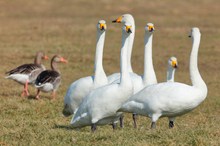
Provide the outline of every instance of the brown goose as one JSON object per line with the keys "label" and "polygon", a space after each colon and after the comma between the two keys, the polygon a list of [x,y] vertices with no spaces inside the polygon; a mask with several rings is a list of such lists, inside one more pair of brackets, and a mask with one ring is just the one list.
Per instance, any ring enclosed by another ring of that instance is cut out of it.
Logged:
{"label": "brown goose", "polygon": [[24,85],[24,87],[23,91],[21,95],[24,96],[29,96],[28,88],[28,84],[34,84],[37,77],[41,72],[45,70],[45,68],[41,63],[41,59],[48,59],[48,57],[42,52],[37,52],[35,59],[33,64],[24,64],[5,73],[9,75],[6,77],[5,78],[11,79],[23,85]]}
{"label": "brown goose", "polygon": [[40,99],[39,98],[40,91],[47,92],[51,92],[52,90],[52,98],[56,97],[55,96],[55,93],[59,86],[61,82],[61,77],[60,73],[57,69],[57,63],[67,63],[67,59],[66,61],[63,57],[56,55],[52,58],[51,63],[51,69],[53,70],[46,70],[40,73],[37,78],[35,82],[35,87],[37,88],[37,92],[36,99]]}

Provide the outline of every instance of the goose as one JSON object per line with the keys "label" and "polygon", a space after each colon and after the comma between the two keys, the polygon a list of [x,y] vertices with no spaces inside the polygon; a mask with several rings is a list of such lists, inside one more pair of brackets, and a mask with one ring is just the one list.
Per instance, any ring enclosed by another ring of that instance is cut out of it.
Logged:
{"label": "goose", "polygon": [[100,87],[90,92],[84,99],[72,120],[71,121],[71,125],[75,128],[80,128],[86,126],[91,126],[91,130],[94,132],[96,129],[96,125],[103,125],[113,123],[118,120],[119,116],[120,118],[121,113],[116,113],[117,110],[121,107],[122,103],[126,101],[133,93],[133,87],[130,75],[127,66],[128,40],[132,31],[131,26],[132,28],[132,25],[128,23],[124,23],[126,24],[122,27],[122,42],[120,62],[121,72],[120,83],[110,84]]}
{"label": "goose", "polygon": [[192,37],[192,49],[190,57],[190,63],[189,67],[191,80],[193,86],[185,84],[176,82],[166,82],[152,85],[146,87],[142,90],[136,94],[131,97],[128,101],[124,103],[118,111],[129,112],[134,112],[138,114],[150,117],[152,122],[151,124],[151,128],[156,128],[156,121],[161,117],[168,117],[169,121],[169,126],[170,128],[174,127],[174,121],[175,117],[180,116],[189,112],[194,109],[204,101],[206,97],[208,92],[207,87],[200,74],[198,68],[198,53],[201,35],[199,28],[193,27],[189,36]]}
{"label": "goose", "polygon": [[57,68],[57,63],[67,63],[67,60],[62,57],[58,55],[54,55],[52,59],[51,60],[51,69],[53,70],[45,70],[39,74],[35,82],[35,87],[37,88],[37,92],[36,99],[40,99],[39,95],[40,93],[40,91],[45,92],[51,92],[52,90],[52,94],[53,100],[55,97],[55,93],[59,86],[61,82],[61,77],[60,73]]}
{"label": "goose", "polygon": [[35,81],[37,77],[40,73],[46,69],[41,63],[41,59],[43,59],[47,60],[49,58],[42,52],[37,52],[34,61],[34,63],[30,64],[24,64],[17,67],[5,73],[9,76],[5,77],[5,78],[14,80],[15,81],[25,86],[21,95],[22,96],[29,96],[28,88],[28,84],[34,84]]}
{"label": "goose", "polygon": [[65,116],[69,116],[75,113],[78,107],[82,101],[85,96],[92,90],[99,87],[104,85],[108,83],[107,77],[104,71],[102,62],[103,56],[103,50],[105,38],[105,33],[107,28],[105,20],[99,20],[97,26],[97,36],[96,53],[95,58],[94,75],[81,78],[77,80],[70,85],[64,98],[64,102],[63,115]]}

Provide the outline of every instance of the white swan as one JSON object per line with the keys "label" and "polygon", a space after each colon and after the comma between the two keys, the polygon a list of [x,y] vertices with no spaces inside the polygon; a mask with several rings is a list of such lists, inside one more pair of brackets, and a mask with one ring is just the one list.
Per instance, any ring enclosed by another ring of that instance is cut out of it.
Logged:
{"label": "white swan", "polygon": [[104,85],[108,83],[108,81],[106,75],[104,71],[102,62],[103,56],[103,49],[104,45],[106,28],[107,28],[106,23],[104,20],[100,20],[97,25],[97,39],[96,50],[95,61],[94,72],[94,76],[90,76],[78,79],[78,80],[72,83],[67,91],[66,95],[64,99],[64,106],[63,113],[65,116],[69,116],[73,114],[75,114],[74,113],[82,101],[83,98],[92,90],[96,88]]}
{"label": "white swan", "polygon": [[171,56],[169,60],[168,61],[167,78],[167,82],[174,82],[174,77],[176,68],[178,67],[178,63],[177,58],[172,56],[172,58]]}
{"label": "white swan", "polygon": [[[132,26],[132,34],[130,34],[130,37],[128,41],[129,41],[128,46],[128,59],[127,61],[128,65],[128,69],[131,74],[134,77],[132,78],[136,78],[140,79],[136,73],[133,73],[133,70],[131,64],[131,57],[133,45],[135,34],[135,22],[133,16],[130,14],[125,14],[119,17],[115,20],[111,21],[114,23],[123,23],[123,25],[126,23],[130,23]],[[111,83],[117,80],[118,82],[120,79],[120,73],[115,73],[113,74],[108,76],[108,82]]]}
{"label": "white swan", "polygon": [[193,42],[191,55],[190,58],[190,77],[191,75],[192,86],[181,83],[173,82],[169,82],[161,83],[149,86],[148,86],[136,94],[131,98],[123,105],[119,111],[128,112],[134,112],[138,114],[150,117],[152,122],[151,128],[156,128],[156,121],[161,117],[168,117],[170,122],[169,125],[171,129],[174,126],[173,121],[176,116],[179,116],[191,111],[199,105],[206,98],[207,94],[207,87],[200,74],[198,69],[198,65],[197,60],[200,41],[201,34],[198,28],[192,28],[190,36],[192,36],[192,42]]}
{"label": "white swan", "polygon": [[132,25],[125,23],[125,26],[123,26],[122,31],[122,42],[120,68],[121,66],[121,72],[120,83],[106,85],[96,89],[90,92],[87,97],[85,97],[81,105],[80,106],[71,122],[71,125],[76,128],[77,127],[82,127],[92,125],[92,131],[95,131],[96,127],[96,125],[100,125],[114,123],[119,118],[120,114],[115,112],[121,107],[122,103],[126,101],[133,93],[133,88],[131,79],[127,66],[128,40],[132,32],[131,29]]}

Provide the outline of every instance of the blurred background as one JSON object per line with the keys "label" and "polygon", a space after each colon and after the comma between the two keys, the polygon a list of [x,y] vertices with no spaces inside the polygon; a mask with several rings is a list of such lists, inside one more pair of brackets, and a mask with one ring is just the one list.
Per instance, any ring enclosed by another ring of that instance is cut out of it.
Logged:
{"label": "blurred background", "polygon": [[[179,67],[175,75],[175,81],[191,84],[189,73],[189,57],[192,45],[191,40],[188,35],[192,27],[199,27],[202,35],[199,53],[199,70],[208,87],[209,91],[208,96],[204,103],[197,109],[195,113],[185,117],[189,120],[196,115],[201,112],[205,114],[204,122],[211,120],[208,116],[212,114],[217,122],[220,118],[216,119],[220,111],[219,107],[220,103],[219,89],[220,87],[219,73],[220,69],[219,61],[220,45],[220,0],[190,0],[186,1],[178,0],[168,0],[164,1],[158,0],[151,1],[135,0],[122,0],[118,1],[102,0],[93,1],[83,0],[55,0],[51,1],[45,0],[32,1],[28,0],[15,0],[11,1],[3,0],[0,3],[0,56],[1,60],[0,65],[0,98],[1,102],[0,107],[2,110],[1,116],[3,127],[13,119],[12,115],[29,110],[36,104],[36,108],[35,112],[51,103],[49,100],[49,94],[42,94],[43,101],[44,103],[33,100],[29,100],[19,97],[22,87],[13,81],[4,79],[5,72],[19,65],[26,63],[32,63],[36,52],[40,50],[44,51],[51,59],[54,54],[60,54],[69,60],[68,64],[59,66],[62,76],[62,84],[58,92],[58,97],[54,103],[54,114],[48,127],[58,123],[65,125],[69,124],[70,118],[64,119],[61,115],[63,104],[63,98],[69,85],[74,81],[79,78],[93,74],[96,39],[96,25],[99,19],[104,19],[107,23],[107,28],[104,52],[104,68],[107,75],[120,71],[120,65],[121,30],[122,24],[112,24],[111,21],[126,13],[132,14],[135,20],[136,27],[136,31],[132,57],[132,64],[134,72],[141,74],[143,73],[144,33],[144,27],[149,22],[154,23],[155,29],[153,41],[153,61],[156,74],[159,82],[166,81],[166,76],[167,62],[170,56],[177,56]],[[0,132],[1,141],[14,137],[9,132],[14,123],[12,122],[10,127]],[[50,61],[43,61],[47,68],[50,68]],[[31,88],[31,94],[35,96],[35,89]],[[217,129],[213,123],[211,130]],[[204,139],[201,144],[207,144]],[[42,118],[40,114],[36,119]],[[30,117],[29,122],[35,117]],[[26,108],[20,108],[25,104]],[[62,128],[64,136],[66,132]],[[135,141],[129,144],[137,144]],[[11,110],[10,115],[6,112]],[[214,140],[214,145],[218,142]],[[49,114],[50,112],[41,114]],[[20,117],[16,117],[19,121]],[[193,121],[190,122],[193,126]],[[132,123],[130,119],[131,128]],[[28,129],[29,127],[22,127]],[[213,139],[218,138],[214,136]],[[23,142],[29,142],[24,140]]]}

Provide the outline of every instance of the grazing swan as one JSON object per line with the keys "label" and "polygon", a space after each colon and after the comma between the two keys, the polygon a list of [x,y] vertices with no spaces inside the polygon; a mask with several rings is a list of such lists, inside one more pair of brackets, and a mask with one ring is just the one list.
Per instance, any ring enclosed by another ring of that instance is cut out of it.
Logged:
{"label": "grazing swan", "polygon": [[82,101],[85,96],[92,90],[96,88],[104,85],[108,83],[108,81],[106,75],[104,71],[102,62],[103,58],[103,49],[104,45],[106,28],[107,28],[106,23],[104,20],[100,20],[97,25],[97,39],[96,50],[95,61],[94,72],[94,76],[90,76],[78,79],[78,80],[72,83],[67,91],[66,95],[64,99],[64,104],[63,115],[68,116],[69,116],[75,113],[77,111],[76,110]]}
{"label": "grazing swan", "polygon": [[91,130],[94,131],[96,130],[96,125],[101,125],[113,123],[119,118],[120,114],[121,113],[116,113],[116,112],[122,105],[133,93],[133,88],[127,65],[128,40],[132,32],[131,29],[132,25],[127,23],[125,23],[125,24],[122,28],[122,44],[120,62],[121,72],[120,83],[110,84],[103,86],[92,91],[85,97],[82,103],[76,113],[74,118],[71,121],[71,125],[76,128],[78,127],[82,127],[91,125],[92,126]]}
{"label": "grazing swan", "polygon": [[196,28],[192,28],[190,35],[192,38],[192,49],[190,59],[190,75],[192,83],[192,86],[181,83],[175,82],[166,82],[153,85],[145,87],[145,88],[133,96],[123,105],[119,111],[128,112],[134,112],[138,114],[150,117],[152,122],[151,128],[156,128],[156,121],[161,117],[168,117],[170,122],[168,127],[172,128],[174,125],[174,118],[178,116],[182,115],[191,111],[195,108],[202,102],[203,102],[207,95],[207,87],[200,74],[198,69],[198,65],[197,60],[200,41],[201,36],[199,28],[194,27]]}
{"label": "grazing swan", "polygon": [[37,52],[35,59],[33,64],[24,64],[18,67],[7,72],[5,73],[9,75],[5,78],[11,79],[23,85],[24,85],[24,87],[23,91],[21,95],[24,96],[29,96],[28,88],[28,84],[34,84],[35,81],[37,77],[45,68],[41,63],[41,59],[48,59],[48,57],[42,52]]}
{"label": "grazing swan", "polygon": [[60,73],[57,68],[57,63],[67,63],[67,59],[66,61],[63,57],[56,55],[51,59],[51,69],[53,70],[45,70],[39,74],[35,82],[35,87],[37,88],[37,92],[36,99],[40,99],[39,98],[40,91],[47,92],[53,91],[52,92],[52,96],[54,100],[55,96],[55,93],[59,86],[61,82],[61,77]]}

